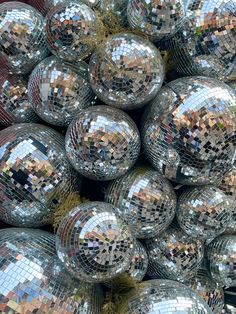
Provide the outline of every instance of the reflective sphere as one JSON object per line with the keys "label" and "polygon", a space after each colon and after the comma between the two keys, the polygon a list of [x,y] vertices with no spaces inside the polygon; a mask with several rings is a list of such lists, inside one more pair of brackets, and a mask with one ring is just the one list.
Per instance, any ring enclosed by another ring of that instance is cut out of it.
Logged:
{"label": "reflective sphere", "polygon": [[12,75],[0,75],[0,124],[5,125],[3,126],[8,126],[15,123],[30,122],[36,122],[38,119],[32,108],[32,107],[28,98],[28,94],[27,83],[23,77]]}
{"label": "reflective sphere", "polygon": [[50,57],[45,59],[35,68],[30,77],[29,82],[29,98],[35,111],[42,119],[51,124],[61,126],[67,126],[77,113],[82,109],[92,105],[95,98],[87,78],[87,64],[83,61],[74,65],[66,64],[54,57]]}
{"label": "reflective sphere", "polygon": [[98,30],[98,22],[94,11],[85,4],[78,1],[61,2],[51,8],[46,17],[46,31],[49,47],[52,53],[68,61],[78,61],[87,57],[91,54],[95,47],[96,41],[96,33]]}
{"label": "reflective sphere", "polygon": [[130,265],[128,271],[127,271],[130,276],[136,280],[140,282],[141,282],[145,275],[147,271],[148,265],[148,256],[145,248],[141,242],[137,240],[134,243],[134,250]]}
{"label": "reflective sphere", "polygon": [[66,149],[68,157],[75,169],[85,176],[92,179],[99,180],[109,180],[114,179],[122,175],[132,167],[138,158],[140,149],[140,139],[138,130],[132,119],[125,113],[117,109],[106,106],[97,106],[85,109],[72,121],[67,131],[66,138]]}
{"label": "reflective sphere", "polygon": [[14,1],[12,2],[5,2],[0,5],[0,61],[5,62],[10,73],[26,74],[30,72],[38,62],[47,56],[48,52],[46,45],[43,24],[44,22],[43,17],[35,8],[23,3]]}
{"label": "reflective sphere", "polygon": [[174,314],[213,314],[206,302],[200,298],[197,294],[190,289],[184,285],[174,281],[166,280],[150,280],[144,282],[139,285],[139,288],[136,294],[128,299],[122,307],[122,309],[120,313],[125,314]]}
{"label": "reflective sphere", "polygon": [[0,254],[1,258],[0,271],[0,277],[1,313],[25,313],[29,314],[38,313],[47,313],[88,314],[92,313],[97,314],[101,313],[102,292],[99,287],[74,281],[66,271],[56,256],[54,235],[42,230],[38,230],[15,228],[6,229],[0,230]]}
{"label": "reflective sphere", "polygon": [[221,235],[208,245],[207,256],[209,264],[209,268],[213,279],[225,286],[236,286],[236,235]]}
{"label": "reflective sphere", "polygon": [[203,256],[203,245],[200,240],[191,238],[181,230],[171,226],[167,230],[157,237],[150,239],[146,239],[147,250],[149,258],[149,264],[147,274],[152,278],[163,278],[175,280],[183,281],[190,278],[195,276],[202,260]]}
{"label": "reflective sphere", "polygon": [[207,302],[209,306],[212,310],[214,314],[222,314],[222,312],[224,304],[224,293],[223,288],[222,288],[215,282],[214,281],[207,270],[203,268],[201,268],[200,270],[199,268],[197,275],[185,283],[188,286],[197,293]]}
{"label": "reflective sphere", "polygon": [[166,39],[176,33],[182,24],[185,16],[184,11],[184,7],[183,0],[130,0],[128,4],[127,14],[128,18],[129,24],[133,29],[137,29],[149,36],[152,41],[158,41],[162,39]]}
{"label": "reflective sphere", "polygon": [[143,132],[143,141],[145,153],[155,168],[159,170],[168,178],[177,182],[190,185],[206,184],[215,183],[222,179],[224,173],[231,169],[234,158],[235,150],[235,137],[234,133],[236,128],[234,110],[236,98],[231,88],[217,80],[203,77],[184,77],[171,82],[162,88],[144,115]]}
{"label": "reflective sphere", "polygon": [[130,264],[133,253],[133,239],[127,226],[115,211],[113,206],[109,204],[101,202],[88,202],[80,205],[76,207],[66,215],[58,229],[56,245],[57,247],[57,253],[60,259],[73,276],[87,282],[102,282],[113,278],[128,269]]}
{"label": "reflective sphere", "polygon": [[186,5],[187,17],[183,26],[171,41],[169,47],[171,51],[175,66],[179,72],[189,75],[202,75],[226,80],[231,80],[236,78],[236,59],[235,55],[236,43],[236,31],[235,33],[236,22],[235,18],[236,12],[236,0],[219,0],[215,1],[203,0],[189,0]]}
{"label": "reflective sphere", "polygon": [[228,200],[230,203],[232,214],[231,218],[226,228],[225,232],[228,233],[236,233],[236,167],[233,167],[232,169],[225,174],[222,181],[219,186],[220,189],[228,196]]}
{"label": "reflective sphere", "polygon": [[198,187],[185,190],[180,197],[178,201],[177,210],[177,217],[180,227],[189,235],[196,238],[204,240],[215,237],[224,232],[231,220],[231,205],[229,201],[227,196],[219,189],[210,185],[205,187]]}
{"label": "reflective sphere", "polygon": [[153,237],[160,233],[167,228],[173,219],[175,214],[176,204],[176,195],[170,183],[156,171],[143,168],[137,168],[116,181],[111,182],[106,194],[105,198],[107,202],[111,203],[120,210],[121,214],[132,230],[134,235],[139,238],[148,238]]}
{"label": "reflective sphere", "polygon": [[122,26],[127,24],[127,10],[128,0],[100,0],[100,10],[104,12],[108,12],[114,14],[118,19],[118,20]]}
{"label": "reflective sphere", "polygon": [[153,99],[162,86],[164,75],[164,66],[161,55],[155,46],[145,39],[134,34],[128,33],[120,33],[109,38],[105,44],[96,52],[92,56],[89,63],[90,79],[91,85],[94,91],[103,102],[109,105],[126,110],[127,109],[135,109],[141,107]]}
{"label": "reflective sphere", "polygon": [[63,143],[63,137],[54,130],[42,125],[29,123],[27,124],[22,123],[14,125],[5,129],[0,132],[0,219],[12,225],[34,227],[44,225],[52,222],[52,217],[53,213],[57,207],[71,190],[75,190],[74,174],[67,159]]}

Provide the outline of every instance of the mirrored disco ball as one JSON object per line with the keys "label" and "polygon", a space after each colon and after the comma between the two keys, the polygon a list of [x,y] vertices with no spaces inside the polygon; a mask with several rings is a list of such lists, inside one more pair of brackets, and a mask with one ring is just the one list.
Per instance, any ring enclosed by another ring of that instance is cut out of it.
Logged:
{"label": "mirrored disco ball", "polygon": [[140,283],[136,294],[128,299],[126,301],[121,307],[121,313],[124,314],[173,314],[213,314],[209,307],[204,300],[199,297],[196,293],[189,288],[184,285],[174,281],[168,280],[151,280]]}
{"label": "mirrored disco ball", "polygon": [[36,122],[38,119],[32,108],[30,101],[29,103],[28,94],[27,83],[23,77],[12,75],[0,75],[0,124],[6,126],[16,123],[27,122]]}
{"label": "mirrored disco ball", "polygon": [[57,257],[55,249],[55,242],[54,235],[42,230],[37,230],[17,228],[0,229],[0,254],[1,258],[0,271],[0,295],[1,299],[0,306],[1,313],[25,313],[29,314],[38,313],[47,313],[88,314],[92,313],[97,314],[101,313],[102,292],[100,288],[96,286],[79,282],[70,277],[67,273]]}
{"label": "mirrored disco ball", "polygon": [[136,29],[144,33],[149,36],[150,40],[154,41],[158,41],[168,38],[174,34],[175,34],[182,24],[185,16],[184,9],[184,4],[182,0],[159,0],[161,1],[153,0],[130,0],[128,3],[127,13],[128,19],[129,24],[131,28]]}
{"label": "mirrored disco ball", "polygon": [[136,168],[119,179],[112,181],[106,193],[105,198],[107,202],[111,203],[118,208],[121,214],[131,229],[134,235],[138,238],[148,238],[153,237],[160,233],[167,228],[173,219],[175,214],[176,204],[176,196],[173,188],[169,182],[156,171],[146,168]]}
{"label": "mirrored disco ball", "polygon": [[43,17],[35,8],[23,3],[14,1],[12,2],[5,2],[0,5],[0,62],[6,63],[10,73],[25,74],[30,72],[39,61],[46,57],[48,53],[43,25],[44,23]]}
{"label": "mirrored disco ball", "polygon": [[132,119],[125,113],[117,109],[106,106],[95,106],[83,110],[72,122],[67,130],[65,142],[67,155],[70,161],[76,170],[88,178],[96,180],[110,180],[121,176],[133,166],[139,156],[140,146],[140,138],[138,130]]}
{"label": "mirrored disco ball", "polygon": [[227,225],[225,232],[228,233],[236,233],[236,168],[235,165],[232,169],[225,174],[222,181],[219,186],[220,189],[228,196],[228,200],[230,203],[232,214],[231,218],[228,224]]}
{"label": "mirrored disco ball", "polygon": [[226,81],[231,80],[236,78],[236,59],[235,55],[236,41],[236,31],[235,33],[236,22],[235,18],[236,12],[236,0],[219,0],[215,1],[203,0],[189,0],[186,4],[186,14],[187,18],[182,28],[171,40],[169,44],[169,48],[172,55],[172,59],[175,63],[175,68],[181,73],[189,75],[202,75],[222,79]]}
{"label": "mirrored disco ball", "polygon": [[207,256],[209,264],[209,268],[213,279],[222,284],[222,286],[236,286],[236,235],[221,235],[215,239],[209,245],[207,249]]}
{"label": "mirrored disco ball", "polygon": [[162,86],[164,75],[164,64],[160,53],[154,45],[142,37],[129,33],[122,33],[111,36],[107,41],[99,50],[92,55],[89,65],[90,77],[91,86],[99,98],[105,103],[112,106],[126,110],[131,109],[136,109],[146,104],[153,99]]}
{"label": "mirrored disco ball", "polygon": [[35,68],[30,77],[28,86],[29,90],[29,99],[35,111],[42,119],[51,124],[59,126],[67,126],[78,112],[82,109],[94,104],[95,96],[91,88],[88,80],[87,65],[83,60],[75,65],[65,63],[54,57],[50,57],[45,59]]}
{"label": "mirrored disco ball", "polygon": [[127,271],[130,276],[136,280],[140,282],[141,282],[145,275],[147,271],[148,265],[148,256],[145,248],[141,242],[137,240],[135,240],[134,245],[134,250],[130,265],[128,271]]}
{"label": "mirrored disco ball", "polygon": [[142,134],[143,138],[144,150],[148,158],[154,167],[165,175],[165,177],[177,182],[190,185],[207,184],[218,182],[228,170],[232,168],[235,152],[235,109],[236,97],[231,88],[217,80],[203,77],[184,77],[171,82],[162,88],[145,113],[143,119],[143,129]]}
{"label": "mirrored disco ball", "polygon": [[95,13],[92,9],[85,4],[78,1],[67,1],[58,4],[50,9],[46,17],[46,31],[47,39],[51,52],[59,57],[68,61],[79,61],[86,58],[91,54],[95,47],[96,41],[96,37],[99,26]]}
{"label": "mirrored disco ball", "polygon": [[100,0],[100,5],[99,7],[102,12],[108,12],[113,14],[117,17],[120,24],[125,26],[127,23],[127,10],[128,0]]}
{"label": "mirrored disco ball", "polygon": [[23,123],[14,125],[5,129],[0,132],[0,219],[10,224],[17,226],[21,226],[34,227],[48,224],[52,222],[52,216],[57,206],[63,202],[66,195],[71,191],[76,189],[75,176],[70,166],[65,153],[63,137],[58,133],[52,129],[42,125],[29,123]]}
{"label": "mirrored disco ball", "polygon": [[57,250],[57,254],[68,270],[74,277],[87,282],[100,282],[110,280],[128,269],[133,255],[133,249],[134,241],[127,226],[121,218],[115,211],[113,206],[109,204],[101,202],[88,202],[76,207],[66,215],[58,229],[56,242]]}
{"label": "mirrored disco ball", "polygon": [[185,190],[180,196],[178,200],[177,211],[177,217],[180,227],[189,235],[195,238],[206,240],[210,238],[214,238],[225,231],[227,227],[231,220],[231,213],[232,211],[230,202],[225,194],[219,189],[215,187],[211,186],[206,186],[204,187],[198,187]]}
{"label": "mirrored disco ball", "polygon": [[149,264],[147,274],[152,278],[163,278],[181,281],[183,281],[195,276],[202,260],[203,256],[203,245],[200,240],[191,238],[180,229],[176,227],[170,226],[167,230],[160,235],[154,238],[146,240],[147,251],[149,258]]}
{"label": "mirrored disco ball", "polygon": [[190,288],[197,293],[207,302],[209,306],[212,310],[214,314],[222,314],[222,312],[224,304],[224,293],[223,288],[220,287],[213,279],[210,274],[206,269],[202,268],[200,270],[199,268],[197,275],[185,283]]}

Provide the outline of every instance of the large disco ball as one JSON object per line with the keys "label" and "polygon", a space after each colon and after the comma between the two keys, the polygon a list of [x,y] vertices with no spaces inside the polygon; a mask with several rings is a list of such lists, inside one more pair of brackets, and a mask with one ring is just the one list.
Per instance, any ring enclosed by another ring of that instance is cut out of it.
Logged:
{"label": "large disco ball", "polygon": [[173,188],[169,182],[161,175],[156,171],[146,168],[137,168],[120,178],[111,182],[111,183],[107,190],[105,198],[107,202],[111,203],[120,210],[121,214],[132,230],[133,234],[138,238],[148,238],[153,237],[160,233],[167,228],[173,219],[175,214],[176,204],[176,196]]}
{"label": "large disco ball", "polygon": [[222,181],[219,186],[220,189],[228,196],[228,200],[229,200],[232,212],[232,215],[230,220],[226,228],[225,232],[228,233],[236,233],[236,168],[235,165],[232,169],[225,174]]}
{"label": "large disco ball", "polygon": [[101,202],[88,202],[76,207],[65,216],[60,225],[57,232],[57,239],[56,243],[58,256],[70,273],[77,278],[87,282],[105,282],[117,276],[128,269],[132,258],[134,241],[130,231],[122,219],[115,211],[113,206],[109,204]]}
{"label": "large disco ball", "polygon": [[27,83],[23,77],[12,75],[0,75],[0,124],[5,125],[3,126],[8,126],[15,123],[30,122],[36,122],[38,119],[32,108],[31,104],[29,100],[28,95]]}
{"label": "large disco ball", "polygon": [[122,175],[132,167],[138,158],[140,149],[140,138],[138,130],[132,119],[125,113],[117,109],[106,106],[95,106],[83,110],[72,122],[68,128],[65,141],[66,145],[67,156],[75,169],[88,178],[96,180],[109,180],[114,179]]}
{"label": "large disco ball", "polygon": [[148,266],[148,257],[147,252],[144,246],[140,241],[136,240],[135,239],[134,246],[134,250],[129,268],[128,267],[127,273],[134,279],[139,282],[141,282],[146,274]]}
{"label": "large disco ball", "polygon": [[207,251],[207,255],[209,266],[210,271],[213,279],[222,284],[222,286],[236,286],[236,235],[221,235],[215,239],[209,245]]}
{"label": "large disco ball", "polygon": [[170,49],[175,68],[181,73],[189,75],[202,75],[222,79],[226,81],[231,80],[236,78],[236,59],[235,55],[236,43],[236,34],[235,30],[236,24],[235,18],[236,12],[236,0],[220,0],[216,1],[202,0],[189,0],[186,4],[186,19],[183,26],[177,34],[170,41],[168,49]]}
{"label": "large disco ball", "polygon": [[185,184],[192,185],[215,183],[222,179],[224,173],[231,169],[235,153],[235,129],[236,129],[234,108],[236,100],[236,96],[231,88],[217,80],[211,78],[199,77],[184,77],[171,82],[161,89],[157,96],[152,102],[144,116],[143,131],[142,130],[144,148],[146,155],[155,168],[159,170],[168,178],[177,182]]}
{"label": "large disco ball", "polygon": [[120,313],[125,314],[175,314],[213,314],[206,302],[199,297],[196,293],[189,288],[182,284],[174,281],[168,280],[150,280],[139,284],[136,294],[126,299],[122,305],[121,303],[121,308]]}
{"label": "large disco ball", "polygon": [[146,240],[147,251],[149,258],[149,264],[147,274],[152,278],[163,278],[181,281],[187,280],[195,275],[200,266],[201,262],[203,258],[203,245],[200,240],[191,238],[181,230],[175,226],[170,226],[167,230],[160,235],[154,238]]}
{"label": "large disco ball", "polygon": [[223,288],[220,287],[218,283],[215,282],[208,271],[204,268],[200,268],[198,271],[197,275],[186,282],[184,283],[197,293],[207,302],[209,306],[212,310],[214,314],[222,314],[222,312],[224,304],[224,293]]}
{"label": "large disco ball", "polygon": [[219,189],[213,186],[207,186],[203,187],[197,187],[188,189],[183,192],[180,196],[178,200],[177,211],[177,218],[180,226],[188,235],[199,239],[206,240],[210,238],[214,238],[225,231],[227,227],[231,220],[231,205],[229,201],[227,196]]}
{"label": "large disco ball", "polygon": [[76,190],[75,176],[67,159],[62,136],[52,129],[42,125],[30,123],[23,123],[14,125],[5,129],[0,132],[0,219],[10,224],[17,226],[21,226],[34,227],[44,225],[52,222],[52,215],[56,208],[63,202],[66,195],[72,190]]}
{"label": "large disco ball", "polygon": [[51,124],[59,126],[67,126],[78,112],[82,109],[92,105],[95,99],[95,96],[90,86],[87,75],[87,64],[82,61],[74,65],[62,62],[54,57],[50,57],[45,59],[35,68],[30,77],[28,86],[29,92],[29,99],[35,111],[42,119]]}
{"label": "large disco ball", "polygon": [[108,105],[123,109],[136,109],[146,104],[155,97],[162,85],[164,77],[164,64],[160,53],[154,45],[147,40],[134,34],[128,33],[120,33],[109,38],[99,50],[92,55],[89,65],[90,77],[91,85],[94,91],[101,100]]}
{"label": "large disco ball", "polygon": [[127,24],[127,10],[128,0],[100,0],[100,2],[99,9],[106,14],[106,12],[110,13],[115,15],[121,25],[126,26]]}
{"label": "large disco ball", "polygon": [[17,228],[6,229],[0,230],[0,254],[1,258],[0,269],[0,296],[1,300],[0,305],[1,313],[25,313],[29,314],[38,313],[47,313],[88,314],[92,313],[97,314],[101,313],[102,292],[98,286],[82,283],[73,279],[65,270],[63,266],[57,257],[55,249],[55,240],[54,235],[42,230],[37,230]]}
{"label": "large disco ball", "polygon": [[183,0],[163,0],[159,1],[155,0],[130,0],[128,3],[128,7],[127,11],[128,21],[131,28],[136,29],[146,34],[153,41],[159,41],[163,39],[166,39],[175,34],[181,26],[184,20],[185,14],[184,9],[184,5]]}
{"label": "large disco ball", "polygon": [[46,17],[46,29],[47,39],[51,52],[61,58],[66,60],[75,62],[88,57],[94,49],[96,44],[96,37],[99,26],[95,12],[85,4],[79,1],[64,1],[51,8]]}
{"label": "large disco ball", "polygon": [[25,74],[30,72],[39,61],[46,57],[48,53],[43,25],[44,23],[43,16],[34,8],[24,3],[14,1],[12,2],[5,2],[0,5],[0,61],[5,63],[10,73]]}

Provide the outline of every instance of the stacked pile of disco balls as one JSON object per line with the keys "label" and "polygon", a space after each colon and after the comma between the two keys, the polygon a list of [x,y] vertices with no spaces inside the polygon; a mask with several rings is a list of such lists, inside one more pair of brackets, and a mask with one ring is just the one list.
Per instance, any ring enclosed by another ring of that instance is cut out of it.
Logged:
{"label": "stacked pile of disco balls", "polygon": [[[236,303],[225,298],[225,291],[236,288],[236,10],[236,0],[45,0],[1,1],[0,6],[0,218],[0,313],[93,314],[207,314],[236,313]],[[112,298],[114,306],[108,306],[107,296],[116,293],[112,287],[124,275],[135,283],[132,293]],[[56,231],[51,227],[60,207],[66,208]],[[71,207],[67,200],[74,194],[87,198]]]}

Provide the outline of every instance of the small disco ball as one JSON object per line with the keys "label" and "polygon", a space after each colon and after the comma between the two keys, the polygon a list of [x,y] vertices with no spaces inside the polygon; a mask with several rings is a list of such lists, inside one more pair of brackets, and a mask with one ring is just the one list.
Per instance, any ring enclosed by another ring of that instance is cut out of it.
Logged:
{"label": "small disco ball", "polygon": [[152,165],[169,179],[183,184],[192,185],[198,185],[215,183],[222,179],[224,173],[231,169],[234,160],[235,150],[235,116],[234,109],[236,100],[236,96],[230,87],[219,81],[211,78],[199,77],[184,77],[171,82],[161,89],[157,96],[150,105],[144,115],[143,130],[142,130],[144,150]]}
{"label": "small disco ball", "polygon": [[97,34],[99,26],[95,13],[92,9],[85,4],[78,1],[65,1],[51,8],[46,17],[46,29],[47,39],[51,52],[64,60],[76,62],[86,58],[91,54],[95,47]]}
{"label": "small disco ball", "polygon": [[68,158],[76,170],[86,177],[95,180],[111,180],[123,175],[133,166],[139,156],[140,146],[140,138],[138,129],[132,119],[125,113],[117,109],[106,106],[95,106],[83,110],[72,122],[67,130],[65,143]]}
{"label": "small disco ball", "polygon": [[170,226],[167,230],[157,237],[151,239],[147,239],[146,242],[147,250],[149,258],[149,264],[147,274],[152,278],[163,278],[181,281],[183,281],[195,276],[200,266],[201,262],[203,258],[203,245],[201,241],[197,239],[192,239],[180,229],[176,227]]}
{"label": "small disco ball", "polygon": [[95,96],[90,86],[87,75],[87,64],[82,61],[75,65],[64,63],[53,56],[43,60],[33,71],[30,77],[28,86],[29,92],[29,99],[35,111],[42,119],[51,124],[59,126],[67,126],[78,112],[83,109],[94,104]]}
{"label": "small disco ball", "polygon": [[98,286],[82,283],[73,279],[65,270],[63,266],[57,257],[55,249],[55,236],[45,231],[20,228],[8,228],[0,230],[0,254],[1,258],[0,269],[0,292],[1,300],[0,305],[1,313],[25,313],[29,314],[38,313],[58,313],[77,314],[82,313],[87,314],[92,313],[97,314],[101,313],[102,291]]}
{"label": "small disco ball", "polygon": [[8,126],[15,123],[30,122],[34,122],[38,121],[38,119],[32,108],[31,104],[28,98],[27,82],[21,77],[13,75],[0,75],[0,124],[4,126]]}
{"label": "small disco ball", "polygon": [[106,12],[114,14],[118,19],[119,23],[124,26],[126,26],[127,22],[127,10],[128,0],[100,0],[100,5],[99,7],[102,12]]}
{"label": "small disco ball", "polygon": [[121,214],[131,229],[134,235],[138,238],[148,238],[153,237],[165,230],[169,225],[175,216],[176,202],[176,196],[173,188],[169,182],[156,171],[146,168],[136,168],[124,176],[112,182],[108,188],[105,198],[107,202],[111,203],[118,208]]}
{"label": "small disco ball", "polygon": [[154,98],[161,87],[164,79],[164,64],[160,53],[154,45],[142,37],[129,33],[121,33],[111,36],[104,45],[104,46],[92,55],[89,65],[90,81],[93,90],[102,101],[107,104],[124,110],[140,108]]}
{"label": "small disco ball", "polygon": [[120,313],[125,314],[172,314],[176,313],[187,314],[213,314],[206,302],[202,299],[193,291],[189,288],[182,284],[174,281],[168,280],[150,280],[139,284],[136,294],[125,300],[124,304],[121,304],[121,309]]}
{"label": "small disco ball", "polygon": [[236,287],[236,235],[221,235],[215,239],[208,246],[207,255],[209,266],[210,271],[213,278],[215,280],[224,286],[231,287],[231,286]]}
{"label": "small disco ball", "polygon": [[129,268],[127,271],[128,274],[134,279],[139,282],[141,282],[143,279],[147,271],[148,265],[148,256],[145,248],[141,242],[137,240],[134,243],[134,250]]}
{"label": "small disco ball", "polygon": [[129,268],[133,252],[134,241],[130,232],[127,226],[122,219],[116,212],[113,206],[109,204],[101,202],[87,202],[76,207],[66,215],[59,227],[57,233],[56,248],[57,246],[57,254],[68,270],[74,277],[87,282],[104,282],[114,278]]}
{"label": "small disco ball", "polygon": [[223,307],[224,305],[224,293],[223,288],[220,287],[213,279],[210,274],[206,269],[202,268],[201,267],[198,271],[197,275],[185,283],[190,288],[197,293],[207,302],[209,306],[212,310],[214,314],[222,314]]}
{"label": "small disco ball", "polygon": [[230,203],[232,211],[232,216],[226,228],[225,233],[236,233],[236,168],[235,165],[232,169],[225,174],[222,181],[219,186],[219,187],[228,197],[228,199]]}
{"label": "small disco ball", "polygon": [[175,63],[175,68],[179,72],[186,75],[202,75],[216,78],[228,81],[236,78],[236,61],[235,50],[236,34],[235,29],[236,23],[235,19],[236,11],[236,0],[219,0],[215,1],[203,0],[189,0],[186,4],[186,18],[182,27],[169,42],[167,48],[171,54],[171,58]]}
{"label": "small disco ball", "polygon": [[160,1],[152,0],[129,0],[127,11],[128,21],[131,28],[136,29],[146,34],[152,41],[156,42],[174,35],[182,25],[185,16],[183,0],[164,0]]}
{"label": "small disco ball", "polygon": [[0,219],[11,225],[20,226],[35,227],[51,223],[53,214],[56,209],[63,201],[70,191],[76,188],[75,176],[66,157],[66,153],[64,147],[64,140],[62,136],[52,129],[42,125],[30,123],[23,123],[14,125],[5,129],[0,132]]}
{"label": "small disco ball", "polygon": [[231,220],[231,205],[229,201],[227,196],[219,189],[213,186],[205,186],[203,187],[197,187],[188,189],[180,195],[178,202],[177,209],[177,219],[180,226],[189,236],[203,240],[206,240],[210,238],[214,238],[225,231],[227,227]]}
{"label": "small disco ball", "polygon": [[9,73],[22,74],[28,73],[33,69],[35,65],[47,56],[48,52],[43,29],[44,22],[43,17],[36,9],[24,3],[14,1],[12,2],[5,2],[0,5],[0,61],[6,63]]}

